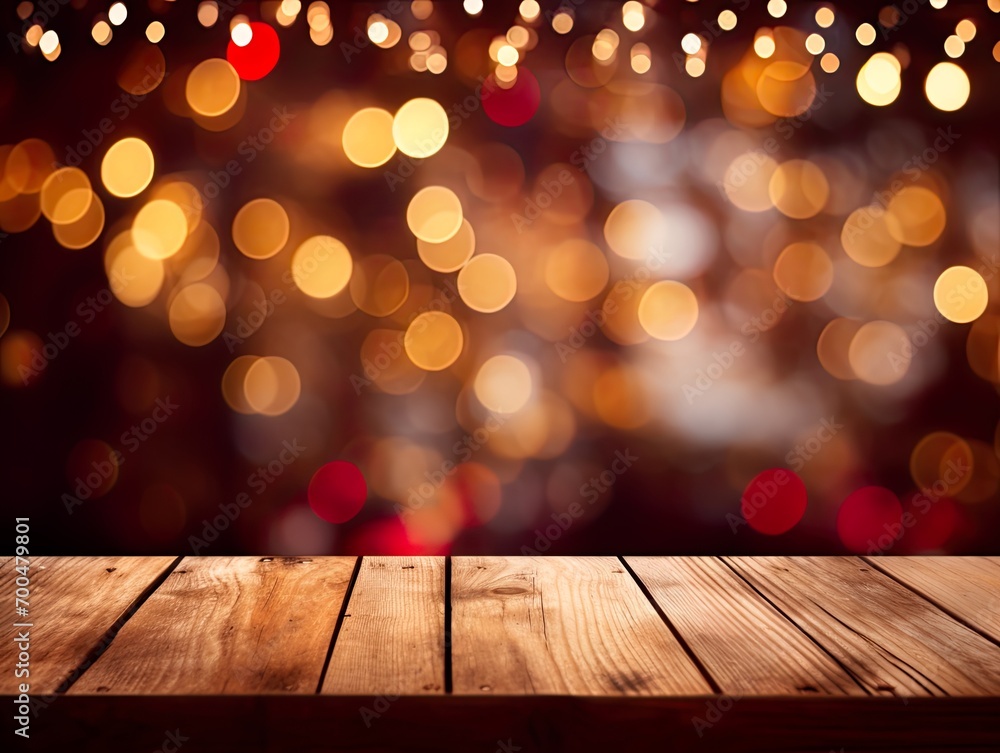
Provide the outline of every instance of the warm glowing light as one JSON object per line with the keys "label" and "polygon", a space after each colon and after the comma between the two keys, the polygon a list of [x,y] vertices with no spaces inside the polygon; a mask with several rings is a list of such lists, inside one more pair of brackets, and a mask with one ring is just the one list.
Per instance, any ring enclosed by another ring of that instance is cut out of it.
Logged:
{"label": "warm glowing light", "polygon": [[349,160],[360,167],[373,168],[385,164],[396,153],[396,144],[393,137],[393,115],[387,111],[379,108],[365,108],[354,114],[345,125],[342,140],[344,151]]}
{"label": "warm glowing light", "polygon": [[856,86],[859,94],[864,101],[875,106],[886,106],[895,101],[901,90],[901,82],[900,75],[902,67],[898,59],[889,53],[880,52],[874,54],[862,66],[857,75]]}
{"label": "warm glowing light", "polygon": [[343,243],[337,239],[329,236],[313,236],[302,243],[295,252],[291,261],[291,270],[293,279],[297,287],[308,296],[315,298],[329,298],[341,292],[349,283],[353,268],[353,262],[349,251]]}
{"label": "warm glowing light", "polygon": [[432,0],[413,0],[410,5],[411,12],[415,19],[420,20],[425,20],[431,16],[433,12],[434,6]]}
{"label": "warm glowing light", "polygon": [[975,23],[970,19],[962,19],[956,26],[955,33],[965,43],[971,42],[975,37],[977,29]]}
{"label": "warm glowing light", "polygon": [[555,32],[559,34],[567,34],[572,30],[574,22],[573,16],[571,14],[564,11],[560,11],[553,16],[552,21],[552,27]]}
{"label": "warm glowing light", "polygon": [[495,413],[515,413],[526,405],[532,394],[532,381],[529,369],[520,359],[510,355],[498,355],[487,360],[480,368],[474,380],[474,391],[477,398],[487,409]]}
{"label": "warm glowing light", "polygon": [[164,199],[154,199],[141,208],[132,223],[132,238],[136,248],[140,253],[152,259],[164,259],[174,255],[181,249],[188,234],[187,218],[182,208],[172,201]]}
{"label": "warm glowing light", "polygon": [[848,354],[851,367],[858,378],[870,384],[884,386],[896,383],[904,377],[908,371],[913,350],[905,331],[897,324],[886,321],[871,321],[860,327],[851,342]]}
{"label": "warm glowing light", "polygon": [[638,319],[643,330],[652,337],[660,340],[669,341],[679,340],[689,334],[697,322],[699,310],[697,299],[692,291],[682,283],[673,281],[660,281],[653,284],[643,293],[638,306]]}
{"label": "warm glowing light", "polygon": [[219,58],[210,58],[199,63],[190,73],[187,79],[185,90],[187,101],[192,110],[201,115],[209,117],[217,117],[229,111],[236,103],[239,97],[241,84],[237,71],[227,60]]}
{"label": "warm glowing light", "polygon": [[825,48],[825,41],[822,36],[816,33],[811,33],[806,40],[805,45],[808,52],[814,55],[819,55]]}
{"label": "warm glowing light", "polygon": [[925,81],[925,93],[929,102],[938,109],[947,112],[955,111],[963,107],[968,100],[970,93],[970,81],[968,76],[959,65],[949,62],[943,62],[935,65],[928,74]]}
{"label": "warm glowing light", "polygon": [[484,313],[493,313],[506,307],[514,297],[517,287],[517,278],[513,267],[507,260],[497,254],[481,254],[472,258],[460,271],[457,278],[457,285],[460,297],[470,309]]}
{"label": "warm glowing light", "polygon": [[623,4],[622,10],[623,18],[623,24],[628,31],[637,32],[643,28],[645,21],[645,10],[643,5],[635,0],[630,0]]}
{"label": "warm glowing light", "polygon": [[441,243],[431,243],[417,238],[417,244],[418,254],[426,266],[433,270],[446,273],[456,271],[462,268],[473,255],[475,250],[475,236],[473,228],[467,219],[463,219],[461,226],[458,232],[451,238]]}
{"label": "warm glowing light", "polygon": [[475,16],[481,13],[483,9],[483,0],[463,0],[463,9],[470,15]]}
{"label": "warm glowing light", "polygon": [[449,126],[447,113],[437,101],[429,98],[417,98],[408,101],[397,111],[393,119],[392,134],[397,148],[406,155],[422,159],[434,155],[444,146],[449,134]]}
{"label": "warm glowing light", "polygon": [[945,39],[944,47],[945,53],[952,58],[958,58],[965,52],[965,44],[959,36],[955,35],[951,35]]}
{"label": "warm glowing light", "polygon": [[368,30],[368,35],[372,42],[379,44],[385,42],[389,36],[389,26],[382,20],[376,20],[369,25]]}
{"label": "warm glowing light", "polygon": [[634,72],[641,74],[647,73],[651,68],[651,53],[648,45],[642,43],[638,43],[632,47],[630,52],[631,66]]}
{"label": "warm glowing light", "polygon": [[822,28],[829,28],[833,23],[835,19],[834,11],[829,6],[822,6],[815,12],[815,20],[818,26]]}
{"label": "warm glowing light", "polygon": [[551,249],[545,261],[544,278],[547,285],[556,295],[565,300],[573,302],[581,302],[593,299],[603,291],[609,280],[609,268],[607,260],[603,252],[589,241],[581,239],[568,239]]}
{"label": "warm glowing light", "polygon": [[930,245],[940,237],[946,225],[946,211],[940,198],[930,189],[920,186],[906,186],[893,195],[886,207],[886,226],[892,237],[902,244],[921,247]]}
{"label": "warm glowing light", "polygon": [[461,327],[455,319],[446,313],[435,311],[429,311],[419,315],[412,320],[404,336],[404,348],[408,357],[418,367],[426,371],[440,371],[449,367],[457,360],[463,350],[464,338]]}
{"label": "warm glowing light", "polygon": [[857,263],[867,267],[880,267],[888,264],[895,259],[901,248],[901,244],[892,234],[889,229],[889,223],[897,220],[887,220],[888,215],[879,207],[875,205],[856,209],[847,219],[843,227],[841,235],[842,246],[849,257]]}
{"label": "warm glowing light", "polygon": [[829,184],[822,170],[815,164],[807,160],[789,160],[778,165],[771,177],[768,186],[768,192],[772,203],[782,214],[794,219],[805,219],[815,216],[824,208],[829,196]]}
{"label": "warm glowing light", "polygon": [[115,26],[119,26],[124,23],[127,17],[127,9],[124,3],[116,2],[108,9],[108,17],[111,24]]}
{"label": "warm glowing light", "polygon": [[500,65],[509,66],[514,66],[518,61],[519,55],[517,49],[510,45],[505,44],[499,48],[497,55],[497,59]]}
{"label": "warm glowing light", "polygon": [[178,340],[186,345],[198,347],[208,344],[218,336],[224,328],[226,311],[224,302],[220,294],[208,283],[195,283],[180,290],[174,297],[169,308],[169,322],[171,331]]}
{"label": "warm glowing light", "polygon": [[407,225],[415,237],[429,243],[443,243],[453,237],[462,228],[463,212],[460,200],[451,189],[440,186],[431,186],[421,190],[411,199],[406,212]]}
{"label": "warm glowing light", "polygon": [[785,0],[769,0],[767,6],[767,10],[770,15],[775,18],[780,18],[784,16],[787,11],[787,5]]}
{"label": "warm glowing light", "polygon": [[987,284],[982,275],[973,269],[963,266],[953,266],[941,273],[934,286],[933,295],[936,308],[947,320],[957,323],[967,323],[978,319],[986,310],[989,300]]}
{"label": "warm glowing light", "polygon": [[876,32],[873,26],[869,23],[863,23],[857,27],[855,35],[858,42],[864,46],[869,46],[874,43],[876,36]]}
{"label": "warm glowing light", "polygon": [[727,31],[734,29],[737,24],[737,15],[732,11],[727,9],[720,12],[717,21],[719,26],[722,30]]}
{"label": "warm glowing light", "polygon": [[784,294],[793,300],[806,302],[818,300],[830,289],[834,278],[833,264],[823,248],[813,242],[796,242],[786,247],[778,257],[774,266],[773,275],[775,283]]}
{"label": "warm glowing light", "polygon": [[246,256],[255,259],[266,259],[280,252],[289,238],[290,225],[287,213],[279,203],[271,199],[263,198],[250,201],[238,211],[233,221],[232,230],[234,244]]}
{"label": "warm glowing light", "polygon": [[239,22],[232,27],[231,34],[232,42],[239,47],[246,47],[253,40],[253,32],[249,22]]}
{"label": "warm glowing light", "polygon": [[155,44],[160,42],[164,38],[165,32],[165,27],[160,21],[154,21],[148,25],[145,33],[147,38],[150,42]]}
{"label": "warm glowing light", "polygon": [[45,180],[40,189],[40,206],[42,214],[53,224],[68,224],[80,220],[86,213],[92,201],[93,193],[89,179],[81,169],[68,167],[53,171]]}
{"label": "warm glowing light", "polygon": [[661,248],[669,235],[663,215],[655,206],[643,200],[627,200],[617,205],[610,213],[605,223],[604,236],[610,248],[617,254],[625,258],[639,260],[647,258],[655,249]]}
{"label": "warm glowing light", "polygon": [[834,73],[839,69],[840,63],[838,56],[831,52],[827,52],[822,57],[820,61],[820,66],[823,71],[827,73]]}
{"label": "warm glowing light", "polygon": [[692,56],[700,51],[702,47],[702,40],[700,36],[692,33],[687,33],[682,38],[681,43],[681,47],[684,52]]}
{"label": "warm glowing light", "polygon": [[244,378],[244,393],[246,402],[255,412],[268,416],[276,416],[285,413],[295,405],[301,393],[301,381],[298,371],[289,360],[279,357],[264,357],[256,360],[249,367]]}
{"label": "warm glowing light", "polygon": [[205,27],[211,27],[217,22],[219,14],[218,6],[215,0],[208,0],[200,3],[197,10],[197,17],[200,24]]}
{"label": "warm glowing light", "polygon": [[57,33],[53,30],[48,30],[43,33],[38,44],[39,48],[44,55],[52,55],[59,46],[59,38]]}
{"label": "warm glowing light", "polygon": [[539,3],[535,0],[522,0],[519,6],[519,13],[522,19],[527,22],[532,22],[538,17],[541,11]]}
{"label": "warm glowing light", "polygon": [[776,49],[776,45],[773,37],[769,32],[761,34],[754,39],[754,51],[757,56],[764,59],[770,58],[774,53]]}
{"label": "warm glowing light", "polygon": [[685,62],[685,72],[692,77],[695,78],[699,77],[704,74],[706,67],[705,61],[700,58],[691,56],[687,58]]}
{"label": "warm glowing light", "polygon": [[91,30],[92,39],[100,45],[103,46],[109,43],[112,37],[112,28],[105,20],[99,20],[94,25]]}
{"label": "warm glowing light", "polygon": [[146,142],[139,138],[130,137],[118,141],[109,148],[101,164],[101,178],[104,185],[111,194],[124,198],[135,196],[142,192],[151,182],[154,172],[154,157],[151,149]]}

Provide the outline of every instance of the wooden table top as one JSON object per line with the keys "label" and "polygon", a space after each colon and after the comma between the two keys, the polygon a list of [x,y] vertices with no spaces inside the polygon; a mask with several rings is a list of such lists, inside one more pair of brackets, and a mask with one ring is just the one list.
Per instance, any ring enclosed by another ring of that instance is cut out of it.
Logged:
{"label": "wooden table top", "polygon": [[[124,735],[140,735],[142,751],[157,748],[166,728],[187,719],[192,739],[187,750],[315,749],[316,724],[330,724],[356,750],[496,750],[502,740],[522,750],[577,750],[605,743],[619,749],[623,723],[658,750],[915,750],[1000,750],[1000,562],[997,557],[171,557],[42,557],[31,561],[31,695],[44,702],[32,730],[56,746],[87,747],[88,725],[101,718]],[[10,640],[1,643],[3,695],[18,695],[17,646]],[[451,748],[448,734],[420,743],[420,730],[436,723],[463,730]],[[207,714],[236,715],[242,721],[221,737]],[[270,734],[278,718],[293,720],[291,738]],[[13,582],[14,560],[0,563],[5,582]]]}

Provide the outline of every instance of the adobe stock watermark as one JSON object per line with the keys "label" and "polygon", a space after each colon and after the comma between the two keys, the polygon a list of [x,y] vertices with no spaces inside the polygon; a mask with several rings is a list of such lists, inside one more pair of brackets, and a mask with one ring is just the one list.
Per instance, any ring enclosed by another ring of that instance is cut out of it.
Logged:
{"label": "adobe stock watermark", "polygon": [[[726,171],[725,179],[716,182],[717,189],[724,200],[728,201],[730,192],[741,188],[754,176],[758,173],[762,166],[769,163],[772,156],[782,148],[784,142],[788,142],[833,96],[834,92],[827,89],[825,84],[821,84],[816,90],[816,95],[808,108],[798,115],[780,118],[771,127],[777,136],[767,136],[759,147],[746,153],[735,167]],[[683,60],[681,64],[683,70]]]}
{"label": "adobe stock watermark", "polygon": [[580,496],[584,499],[588,507],[576,501],[567,506],[565,511],[551,513],[552,522],[544,528],[535,529],[534,549],[524,544],[521,548],[521,554],[537,556],[547,550],[572,527],[575,522],[584,516],[589,508],[600,499],[600,495],[610,489],[622,475],[626,473],[639,458],[627,448],[623,451],[617,449],[614,459],[607,468],[581,485],[579,489]]}
{"label": "adobe stock watermark", "polygon": [[93,494],[124,465],[128,456],[134,453],[155,434],[159,427],[181,407],[168,396],[164,398],[156,398],[154,410],[149,415],[123,432],[118,439],[125,450],[112,449],[106,458],[92,461],[86,474],[79,476],[74,480],[73,493],[64,493],[61,498],[67,513],[72,515],[76,507],[82,506]]}
{"label": "adobe stock watermark", "polygon": [[[794,475],[790,472],[782,469],[774,473],[770,479],[765,479],[755,484],[752,492],[743,498],[742,515],[727,512],[726,519],[733,534],[737,534],[741,526],[748,525],[751,520],[772,501],[778,496],[780,490],[792,481]],[[785,462],[797,472],[801,472],[809,462],[815,458],[844,428],[843,424],[836,422],[835,417],[831,416],[822,418],[818,427],[806,439],[798,441],[785,457]]]}
{"label": "adobe stock watermark", "polygon": [[[931,319],[920,319],[916,324],[906,330],[904,336],[900,339],[899,346],[886,352],[886,356],[892,369],[898,374],[907,371],[912,360],[920,350],[927,346],[942,329],[943,325],[949,323],[947,318],[936,308]],[[1000,271],[1000,256],[995,255],[975,267],[982,281],[974,279],[968,283],[952,288],[945,298],[953,310],[959,310],[979,296],[988,284]]]}
{"label": "adobe stock watermark", "polygon": [[704,737],[705,733],[721,721],[725,714],[732,709],[736,702],[743,698],[742,694],[724,694],[705,701],[705,710],[703,715],[693,716],[691,720],[695,732],[699,738]]}
{"label": "adobe stock watermark", "polygon": [[948,458],[944,472],[929,488],[922,489],[911,500],[915,512],[906,509],[898,523],[883,523],[883,531],[877,538],[873,537],[867,540],[868,548],[866,552],[869,556],[885,555],[902,540],[907,532],[915,526],[934,506],[939,501],[947,497],[949,490],[957,487],[972,471],[972,466],[961,459]]}
{"label": "adobe stock watermark", "polygon": [[73,0],[38,0],[34,3],[33,12],[23,23],[21,35],[11,32],[7,32],[7,39],[15,54],[19,54],[22,50],[27,33],[32,26],[37,25],[43,28],[47,28],[51,22],[64,6],[68,5]]}
{"label": "adobe stock watermark", "polygon": [[460,465],[471,460],[474,455],[487,445],[492,437],[509,419],[509,415],[495,413],[491,412],[481,426],[453,443],[450,454],[458,461],[445,459],[437,470],[423,472],[426,480],[409,489],[405,505],[396,501],[394,508],[397,514],[404,518],[422,509],[436,494],[449,478],[457,472]]}
{"label": "adobe stock watermark", "polygon": [[209,170],[208,179],[200,188],[196,186],[197,196],[194,204],[180,199],[177,203],[189,219],[200,217],[203,210],[223,192],[232,183],[233,179],[241,174],[246,166],[253,162],[274,140],[277,134],[285,130],[298,113],[289,113],[287,107],[272,107],[272,116],[267,124],[256,131],[249,134],[238,144],[236,152],[242,159],[230,159],[219,170]]}
{"label": "adobe stock watermark", "polygon": [[[510,219],[518,233],[522,233],[532,225],[560,197],[567,187],[576,183],[576,177],[569,169],[561,169],[554,180],[543,180],[539,190],[531,197],[526,198],[521,213],[511,213]],[[579,172],[584,173],[607,151],[609,141],[617,139],[628,127],[618,118],[606,118],[604,128],[589,142],[576,149],[570,156],[569,161]]]}
{"label": "adobe stock watermark", "polygon": [[[496,83],[491,79],[479,77],[478,82],[472,93],[459,102],[454,104],[447,110],[448,128],[436,128],[430,135],[414,141],[413,146],[427,153],[437,153],[435,147],[457,132],[466,121],[482,107],[482,102],[488,99],[497,89]],[[383,171],[383,176],[390,191],[393,192],[416,172],[417,167],[427,158],[417,158],[400,152],[393,167]]]}
{"label": "adobe stock watermark", "polygon": [[[221,532],[229,528],[253,502],[255,498],[246,491],[240,491],[231,503],[219,503],[218,508],[220,512],[211,519],[203,519],[201,536],[191,535],[187,538],[194,555],[198,555],[219,537]],[[269,486],[277,481],[284,473],[307,449],[295,439],[282,441],[282,448],[276,456],[264,466],[260,466],[247,477],[246,484],[259,497]]]}
{"label": "adobe stock watermark", "polygon": [[[682,392],[688,405],[692,405],[696,399],[706,394],[749,350],[740,339],[734,339],[728,346],[720,351],[713,351],[710,362],[696,371],[693,382],[685,382],[682,386]],[[787,310],[794,304],[793,300],[779,293],[768,307],[744,322],[740,329],[741,334],[752,344],[757,342],[764,332],[776,325]]]}
{"label": "adobe stock watermark", "polygon": [[[405,356],[404,341],[405,332],[400,330],[397,338],[388,343],[380,343],[378,351],[370,358],[362,357],[362,374],[352,373],[348,379],[358,397],[364,389],[371,386],[382,374],[386,372],[397,359]],[[458,289],[452,279],[447,279],[432,299],[411,313],[407,320],[407,332],[412,325],[415,336],[423,333],[429,325],[423,320],[413,323],[420,314],[435,311],[446,312],[459,297]]]}
{"label": "adobe stock watermark", "polygon": [[599,308],[587,311],[579,325],[570,327],[568,339],[556,342],[553,346],[563,365],[583,347],[590,338],[597,334],[606,323],[609,317],[614,315],[620,311],[619,298],[623,304],[630,300],[643,288],[646,283],[654,279],[654,272],[660,268],[673,256],[673,252],[660,247],[650,249],[645,262],[635,270],[617,281]]}
{"label": "adobe stock watermark", "polygon": [[32,348],[27,365],[21,362],[18,366],[18,374],[25,385],[38,376],[83,332],[84,327],[94,322],[98,316],[113,303],[116,294],[122,292],[135,277],[124,267],[114,271],[109,281],[109,286],[102,288],[93,295],[87,297],[77,305],[75,312],[76,316],[55,332],[49,331],[41,348]]}
{"label": "adobe stock watermark", "polygon": [[874,191],[870,204],[855,215],[852,221],[845,229],[845,238],[850,241],[854,241],[861,235],[869,231],[876,221],[883,217],[892,199],[909,185],[915,184],[938,160],[942,154],[948,151],[961,136],[950,125],[947,129],[939,127],[932,145],[907,159],[899,170],[909,181],[895,178],[885,191]]}
{"label": "adobe stock watermark", "polygon": [[118,126],[130,116],[149,95],[155,87],[153,82],[162,82],[171,74],[162,65],[156,64],[151,66],[147,65],[138,89],[148,93],[144,94],[123,93],[112,100],[108,107],[110,112],[118,116],[117,123],[109,117],[102,118],[94,128],[85,128],[80,132],[81,140],[66,147],[62,165],[57,163],[56,167],[79,167],[84,159],[90,156],[117,130]]}

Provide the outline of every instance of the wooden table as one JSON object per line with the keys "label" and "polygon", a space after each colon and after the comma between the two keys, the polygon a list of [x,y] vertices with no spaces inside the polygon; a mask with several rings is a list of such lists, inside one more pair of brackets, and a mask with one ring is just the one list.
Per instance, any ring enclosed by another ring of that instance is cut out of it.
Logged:
{"label": "wooden table", "polygon": [[[313,751],[343,749],[355,751],[732,751],[770,753],[801,751],[1000,751],[1000,558],[694,557],[363,557],[49,557],[31,562],[31,695],[36,706],[30,729],[32,750],[161,751]],[[3,641],[2,691],[9,710],[19,681],[13,674],[18,649],[10,639]],[[0,569],[13,601],[14,562],[6,559]]]}

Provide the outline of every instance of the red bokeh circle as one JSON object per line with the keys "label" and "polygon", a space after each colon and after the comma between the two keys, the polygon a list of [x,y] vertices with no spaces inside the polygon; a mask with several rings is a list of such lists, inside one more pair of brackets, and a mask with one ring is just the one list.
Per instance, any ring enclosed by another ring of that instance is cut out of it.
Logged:
{"label": "red bokeh circle", "polygon": [[277,63],[280,56],[280,45],[277,33],[270,25],[260,22],[251,22],[252,40],[244,47],[237,46],[231,39],[228,45],[226,55],[227,61],[234,67],[241,79],[250,81],[259,80],[271,72]]}
{"label": "red bokeh circle", "polygon": [[541,94],[537,79],[527,68],[520,66],[517,69],[517,77],[513,85],[508,89],[501,88],[497,83],[492,73],[483,84],[480,95],[484,111],[489,118],[500,125],[510,127],[521,126],[534,116],[540,104]]}
{"label": "red bokeh circle", "polygon": [[360,512],[367,497],[367,484],[361,471],[352,463],[345,461],[333,461],[322,466],[313,476],[309,483],[307,495],[310,506],[315,514],[327,522],[339,524],[348,521]]}
{"label": "red bokeh circle", "polygon": [[773,468],[761,472],[750,481],[741,497],[741,510],[744,518],[754,530],[767,535],[780,535],[794,527],[803,517],[807,504],[807,493],[804,483],[796,473],[787,469]]}
{"label": "red bokeh circle", "polygon": [[902,507],[896,495],[887,488],[876,486],[867,486],[859,489],[850,494],[842,503],[838,512],[837,525],[838,534],[845,547],[854,552],[876,554],[891,548],[902,536],[904,529],[902,521]]}

